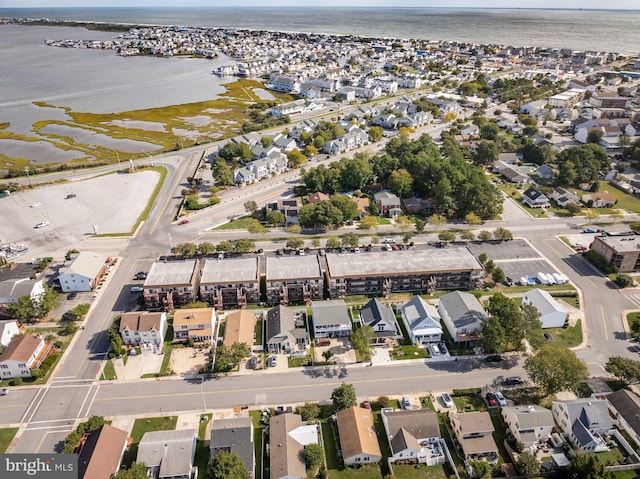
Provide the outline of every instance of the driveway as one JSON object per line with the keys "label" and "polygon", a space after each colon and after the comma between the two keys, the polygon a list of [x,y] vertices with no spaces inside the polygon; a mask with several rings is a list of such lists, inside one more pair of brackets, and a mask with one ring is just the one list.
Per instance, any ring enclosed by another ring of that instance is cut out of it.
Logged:
{"label": "driveway", "polygon": [[334,355],[330,358],[340,364],[351,364],[356,363],[356,357],[351,342],[346,338],[331,338],[329,346],[315,346],[315,361],[322,362],[327,361],[322,355],[325,351],[330,350]]}
{"label": "driveway", "polygon": [[184,348],[173,348],[172,351],[169,363],[169,367],[177,376],[197,375],[207,365],[209,358],[209,354],[208,349],[199,350],[196,348],[186,347]]}
{"label": "driveway", "polygon": [[152,374],[159,373],[162,363],[164,355],[160,354],[142,354],[144,355],[132,356],[128,356],[126,366],[124,363],[122,358],[116,358],[112,360],[118,380],[137,379],[141,378],[144,374]]}

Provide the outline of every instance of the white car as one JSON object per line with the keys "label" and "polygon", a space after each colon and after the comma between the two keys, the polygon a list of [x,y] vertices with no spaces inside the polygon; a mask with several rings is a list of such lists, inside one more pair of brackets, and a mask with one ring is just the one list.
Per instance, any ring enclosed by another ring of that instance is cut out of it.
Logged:
{"label": "white car", "polygon": [[40,202],[36,202],[34,203],[33,203],[29,206],[32,208],[40,206],[41,204]]}
{"label": "white car", "polygon": [[407,398],[406,396],[402,398],[401,404],[403,409],[408,410],[412,410],[413,408],[410,401],[408,397]]}
{"label": "white car", "polygon": [[144,290],[144,288],[140,286],[134,286],[132,287],[131,288],[131,292],[135,293],[138,292],[143,292]]}
{"label": "white car", "polygon": [[8,389],[6,388],[0,388],[0,396],[2,396],[7,395],[8,391]]}
{"label": "white car", "polygon": [[498,405],[502,407],[507,406],[507,403],[505,398],[500,391],[498,391],[494,393],[494,395],[498,403]]}
{"label": "white car", "polygon": [[441,396],[441,398],[442,402],[445,407],[449,408],[453,406],[453,402],[452,399],[448,393],[443,393]]}
{"label": "white car", "polygon": [[39,223],[34,227],[37,228],[41,228],[46,226],[50,224],[49,223],[48,221],[44,221]]}

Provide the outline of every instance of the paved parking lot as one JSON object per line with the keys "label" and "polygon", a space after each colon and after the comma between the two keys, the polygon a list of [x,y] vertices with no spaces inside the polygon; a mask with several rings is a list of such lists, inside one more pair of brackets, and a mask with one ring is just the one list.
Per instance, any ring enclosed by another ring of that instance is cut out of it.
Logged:
{"label": "paved parking lot", "polygon": [[122,358],[118,359],[116,358],[112,360],[117,377],[120,380],[138,379],[147,374],[154,374],[159,372],[163,361],[164,355],[158,354],[143,354],[145,355],[132,356],[128,356],[126,366],[124,363]]}
{"label": "paved parking lot", "polygon": [[[11,218],[11,222],[4,222],[0,240],[4,242],[24,242],[30,248],[29,255],[49,255],[56,250],[79,242],[94,234],[94,226],[97,226],[98,233],[119,233],[131,230],[147,203],[159,178],[159,173],[147,170],[129,174],[113,174],[97,177],[90,180],[44,186],[14,194],[0,200],[0,218]],[[40,222],[49,222],[46,226],[35,228]]]}
{"label": "paved parking lot", "polygon": [[196,375],[207,365],[209,358],[209,354],[207,349],[198,350],[197,348],[186,347],[184,348],[173,348],[169,364],[170,369],[172,369],[176,375],[181,376]]}

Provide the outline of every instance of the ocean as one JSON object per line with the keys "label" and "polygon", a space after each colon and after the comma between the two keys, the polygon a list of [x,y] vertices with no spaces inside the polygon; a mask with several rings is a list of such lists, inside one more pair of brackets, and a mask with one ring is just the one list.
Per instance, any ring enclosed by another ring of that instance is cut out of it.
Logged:
{"label": "ocean", "polygon": [[[538,10],[399,8],[303,8],[118,8],[0,9],[0,17],[18,18],[22,17],[85,21],[194,26],[347,35],[352,34],[366,37],[407,38],[501,44],[516,46],[538,46],[616,52],[636,56],[640,51],[640,11],[577,10]],[[117,34],[70,27],[0,25],[0,123],[10,122],[6,131],[33,136],[32,125],[39,120],[68,118],[62,109],[38,108],[31,102],[40,101],[82,112],[109,113],[211,100],[223,91],[223,83],[232,79],[220,79],[210,73],[219,64],[229,62],[226,58],[211,60],[192,58],[119,57],[110,51],[56,48],[43,45],[44,39],[110,39]],[[46,141],[29,143],[3,138],[0,142],[0,154],[42,163],[73,159],[73,153],[62,151]]]}

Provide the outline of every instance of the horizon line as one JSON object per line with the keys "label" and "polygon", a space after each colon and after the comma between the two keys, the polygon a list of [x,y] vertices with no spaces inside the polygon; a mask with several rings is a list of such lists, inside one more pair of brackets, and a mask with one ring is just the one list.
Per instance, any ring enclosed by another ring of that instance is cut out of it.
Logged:
{"label": "horizon line", "polygon": [[629,11],[633,12],[640,11],[640,8],[597,8],[553,7],[482,7],[470,6],[466,7],[460,6],[377,6],[373,5],[365,6],[352,6],[332,5],[328,6],[318,5],[297,6],[289,5],[241,5],[237,6],[225,5],[213,5],[199,6],[195,5],[171,6],[161,6],[157,7],[145,5],[134,6],[132,6],[20,6],[0,6],[0,10],[6,10],[10,9],[21,10],[49,9],[53,10],[60,9],[115,9],[119,10],[128,9],[146,9],[150,10],[173,9],[180,9],[184,10],[195,9],[225,9],[274,8],[319,9],[395,9],[399,10],[410,9],[436,9],[459,10],[512,10],[516,11],[541,10],[586,11]]}

